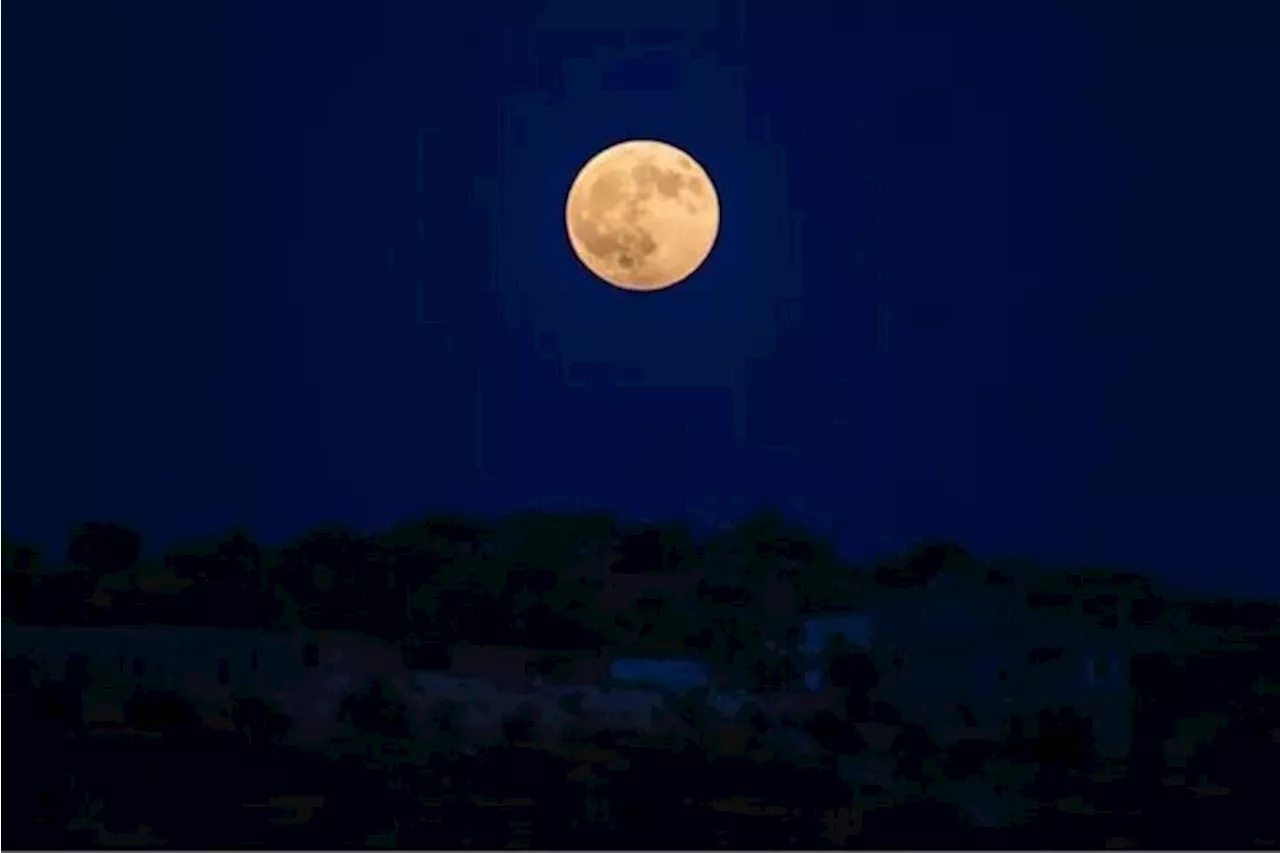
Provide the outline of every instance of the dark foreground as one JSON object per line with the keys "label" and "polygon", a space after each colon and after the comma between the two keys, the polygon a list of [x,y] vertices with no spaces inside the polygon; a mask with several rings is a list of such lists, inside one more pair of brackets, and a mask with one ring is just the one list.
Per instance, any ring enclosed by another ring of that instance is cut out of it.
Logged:
{"label": "dark foreground", "polygon": [[1033,781],[1025,810],[1005,828],[978,828],[939,794],[894,797],[842,783],[834,771],[736,759],[708,762],[697,756],[622,745],[585,749],[576,762],[523,747],[496,749],[473,755],[437,751],[410,757],[404,747],[378,738],[352,742],[326,756],[278,746],[250,746],[233,734],[155,735],[94,733],[72,736],[57,744],[35,738],[7,743],[8,761],[26,764],[23,784],[10,784],[5,804],[5,847],[56,849],[110,846],[317,848],[374,847],[449,848],[831,848],[1125,848],[1275,847],[1275,815],[1263,800],[1227,791],[1166,784],[1145,787],[1119,766],[1091,778],[1075,771]]}
{"label": "dark foreground", "polygon": [[1018,562],[984,564],[951,543],[934,543],[864,569],[843,565],[815,542],[767,517],[700,545],[680,530],[617,531],[609,520],[537,517],[487,528],[435,520],[373,538],[322,530],[272,552],[237,534],[204,551],[168,553],[164,566],[142,564],[137,534],[109,525],[90,526],[72,538],[68,566],[42,567],[31,548],[11,547],[5,554],[4,763],[5,847],[342,848],[770,848],[1267,849],[1280,840],[1280,608],[1271,603],[1180,600],[1137,575],[1091,570],[1038,573]]}

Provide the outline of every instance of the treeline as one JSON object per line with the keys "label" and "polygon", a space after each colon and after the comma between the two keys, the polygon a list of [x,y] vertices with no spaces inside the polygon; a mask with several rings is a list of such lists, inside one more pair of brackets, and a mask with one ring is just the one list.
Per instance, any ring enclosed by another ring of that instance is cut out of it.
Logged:
{"label": "treeline", "polygon": [[140,534],[115,523],[85,523],[73,530],[63,561],[45,561],[31,546],[4,541],[4,614],[18,621],[59,625],[160,624],[232,627],[346,629],[381,637],[574,648],[626,642],[732,651],[746,639],[733,635],[746,613],[785,619],[803,609],[856,604],[868,585],[921,584],[947,566],[1000,582],[952,543],[927,543],[901,558],[863,569],[842,564],[831,545],[774,513],[761,513],[720,534],[699,540],[678,522],[625,527],[606,514],[521,513],[497,520],[439,516],[420,519],[369,536],[338,525],[320,526],[282,547],[268,548],[239,531],[212,542],[170,547],[159,559],[144,559]]}

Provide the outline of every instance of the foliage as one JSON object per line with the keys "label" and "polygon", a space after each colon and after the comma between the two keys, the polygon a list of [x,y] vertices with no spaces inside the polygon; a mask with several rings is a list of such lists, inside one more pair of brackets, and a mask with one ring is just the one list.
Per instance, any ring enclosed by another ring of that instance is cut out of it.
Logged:
{"label": "foliage", "polygon": [[96,576],[128,570],[137,562],[141,552],[141,537],[135,532],[121,525],[113,523],[90,522],[82,525],[73,531],[67,550],[67,559],[69,563],[89,571]]}
{"label": "foliage", "polygon": [[[859,607],[869,592],[929,585],[943,575],[976,578],[978,586],[1017,582],[1033,598],[1053,593],[1068,607],[1082,596],[1093,596],[1108,623],[1118,620],[1123,598],[1111,603],[1116,590],[1131,597],[1133,621],[1152,621],[1172,611],[1141,576],[1075,570],[1030,581],[1026,561],[985,566],[953,541],[928,540],[864,573],[844,564],[830,543],[776,512],[763,511],[704,539],[672,519],[626,526],[604,513],[523,512],[492,520],[440,513],[402,522],[371,536],[337,524],[320,525],[278,547],[267,547],[245,531],[232,531],[217,540],[171,546],[159,562],[142,561],[139,534],[111,522],[89,522],[74,529],[67,551],[68,566],[41,565],[33,547],[4,539],[5,614],[44,624],[166,624],[355,631],[401,643],[409,666],[446,667],[455,645],[512,645],[549,651],[602,650],[632,655],[694,653],[714,666],[729,667],[759,684],[783,687],[800,678],[799,620],[805,611]],[[830,660],[832,680],[864,697],[871,676],[860,670],[857,657]]]}
{"label": "foliage", "polygon": [[895,560],[880,564],[876,570],[876,579],[879,584],[890,587],[908,587],[926,584],[944,574],[954,574],[973,578],[986,577],[985,572],[967,551],[954,542],[943,539],[930,539],[915,545]]}

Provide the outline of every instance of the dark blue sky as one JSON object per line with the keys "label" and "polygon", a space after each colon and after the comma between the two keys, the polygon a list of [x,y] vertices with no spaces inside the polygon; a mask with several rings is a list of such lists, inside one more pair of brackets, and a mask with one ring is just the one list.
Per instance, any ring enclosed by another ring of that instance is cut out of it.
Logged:
{"label": "dark blue sky", "polygon": [[[767,502],[787,509],[859,556],[943,533],[979,551],[1122,564],[1186,587],[1278,592],[1275,551],[1277,223],[1276,6],[1267,2],[768,2],[522,3],[43,3],[7,3],[8,132],[4,520],[7,532],[54,544],[77,518],[116,517],[158,542],[248,524],[269,539],[333,518],[373,527],[431,508],[608,507],[628,516],[684,516],[705,527]],[[724,209],[720,240],[707,265],[688,283],[654,296],[615,291],[593,279],[574,261],[563,232],[563,198],[578,167],[602,146],[635,136],[668,139],[695,154],[715,179]]]}

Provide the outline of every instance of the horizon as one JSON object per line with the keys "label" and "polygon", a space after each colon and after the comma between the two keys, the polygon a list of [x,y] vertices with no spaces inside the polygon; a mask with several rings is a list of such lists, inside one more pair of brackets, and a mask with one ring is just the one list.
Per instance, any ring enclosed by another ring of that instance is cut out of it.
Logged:
{"label": "horizon", "polygon": [[[543,0],[495,17],[486,4],[449,8],[379,0],[351,9],[303,4],[89,4],[72,20],[37,2],[14,6],[10,26],[29,35],[12,56],[31,81],[13,92],[11,208],[5,344],[9,439],[2,524],[12,535],[56,549],[76,520],[118,517],[155,545],[243,526],[274,542],[331,519],[373,529],[433,507],[485,513],[594,506],[627,518],[676,515],[702,530],[771,504],[861,560],[942,535],[981,555],[1022,554],[1049,563],[1122,565],[1186,588],[1280,596],[1266,510],[1280,461],[1265,397],[1280,340],[1270,330],[1278,273],[1268,223],[1280,178],[1278,126],[1257,110],[1278,57],[1264,37],[1268,5],[1243,3],[1208,13],[1162,6],[1152,29],[1143,5],[900,2],[796,3],[749,9],[743,0],[690,9],[670,1],[602,8],[585,0]],[[565,195],[587,157],[624,138],[662,138],[691,152],[713,177],[721,208],[719,236],[707,261],[678,287],[639,296],[598,282],[575,257],[564,230]]]}
{"label": "horizon", "polygon": [[[1068,576],[1081,573],[1132,574],[1144,578],[1158,595],[1181,603],[1228,601],[1280,604],[1280,595],[1265,595],[1206,585],[1187,586],[1169,582],[1158,573],[1116,563],[1043,560],[1024,553],[981,553],[968,548],[965,543],[937,536],[920,537],[902,548],[851,556],[843,552],[833,540],[805,526],[800,519],[767,507],[746,512],[735,520],[698,528],[675,516],[628,519],[604,510],[557,511],[540,508],[524,508],[498,514],[471,513],[445,510],[415,514],[382,526],[357,528],[338,520],[321,522],[273,540],[260,537],[247,525],[232,526],[207,535],[178,537],[162,544],[149,539],[144,533],[117,519],[94,519],[91,523],[116,524],[140,534],[143,549],[134,567],[162,564],[164,556],[187,549],[213,546],[231,536],[243,535],[267,551],[281,551],[293,546],[315,531],[336,528],[376,543],[378,537],[394,529],[426,521],[455,520],[498,528],[512,518],[534,516],[567,517],[586,515],[607,517],[614,525],[615,534],[623,536],[661,525],[673,524],[691,532],[693,546],[700,547],[749,520],[764,517],[777,518],[821,542],[836,545],[837,564],[842,570],[871,573],[878,567],[908,556],[913,549],[936,543],[958,546],[984,568],[1015,569],[1011,578],[1016,584],[1032,579]],[[45,544],[3,533],[10,545],[35,547],[41,568],[66,568],[71,564],[66,555],[71,533],[81,525],[74,525],[57,547],[47,548]]]}

